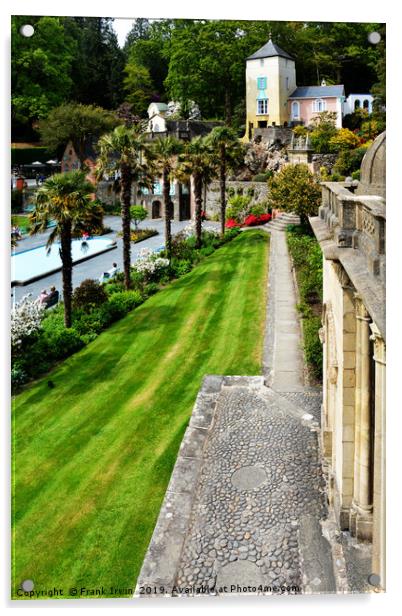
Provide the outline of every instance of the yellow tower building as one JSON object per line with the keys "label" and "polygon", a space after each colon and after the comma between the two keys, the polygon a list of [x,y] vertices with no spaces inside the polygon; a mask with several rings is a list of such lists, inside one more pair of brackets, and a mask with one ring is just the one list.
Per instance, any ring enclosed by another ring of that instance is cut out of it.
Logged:
{"label": "yellow tower building", "polygon": [[246,131],[246,140],[252,140],[254,128],[265,128],[271,126],[286,126],[289,120],[288,107],[288,98],[296,87],[296,73],[294,60],[290,55],[275,44],[271,40],[248,58],[246,62],[246,106],[247,110]]}

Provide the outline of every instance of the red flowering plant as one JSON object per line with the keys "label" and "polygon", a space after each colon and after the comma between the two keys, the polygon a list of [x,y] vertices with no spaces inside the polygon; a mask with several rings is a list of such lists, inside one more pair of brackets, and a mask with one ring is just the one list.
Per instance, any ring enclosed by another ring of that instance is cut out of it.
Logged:
{"label": "red flowering plant", "polygon": [[265,213],[258,216],[251,214],[246,217],[244,221],[243,226],[253,226],[265,224],[271,219],[271,215],[267,213]]}
{"label": "red flowering plant", "polygon": [[227,228],[238,228],[242,225],[239,222],[232,218],[230,218],[226,221],[225,226]]}

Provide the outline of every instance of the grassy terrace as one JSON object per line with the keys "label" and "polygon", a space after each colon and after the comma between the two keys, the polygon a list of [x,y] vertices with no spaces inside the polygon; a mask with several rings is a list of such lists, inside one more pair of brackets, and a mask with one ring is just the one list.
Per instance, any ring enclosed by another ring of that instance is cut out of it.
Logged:
{"label": "grassy terrace", "polygon": [[48,376],[36,382],[15,398],[13,412],[13,592],[24,579],[32,579],[37,589],[63,588],[66,594],[71,586],[133,588],[138,575],[202,377],[207,373],[234,374],[261,374],[268,262],[268,234],[256,230],[243,233],[209,257],[191,272],[154,296],[52,372],[55,389],[48,389]]}

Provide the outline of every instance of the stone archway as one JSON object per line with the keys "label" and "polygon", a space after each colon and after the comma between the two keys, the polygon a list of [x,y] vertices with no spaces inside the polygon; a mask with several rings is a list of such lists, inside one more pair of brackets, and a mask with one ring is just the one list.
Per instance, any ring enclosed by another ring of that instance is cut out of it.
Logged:
{"label": "stone archway", "polygon": [[152,202],[152,219],[159,218],[161,218],[161,202],[158,200],[156,200]]}

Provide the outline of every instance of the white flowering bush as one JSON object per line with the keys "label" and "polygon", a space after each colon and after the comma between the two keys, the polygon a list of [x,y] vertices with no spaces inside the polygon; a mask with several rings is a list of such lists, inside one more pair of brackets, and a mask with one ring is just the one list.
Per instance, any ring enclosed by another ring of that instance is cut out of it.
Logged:
{"label": "white flowering bush", "polygon": [[140,252],[137,260],[131,267],[137,272],[144,275],[145,277],[149,278],[153,275],[158,273],[169,266],[169,260],[165,258],[160,257],[149,248],[143,248]]}
{"label": "white flowering bush", "polygon": [[20,301],[16,303],[11,313],[11,343],[13,349],[19,348],[24,339],[28,337],[40,329],[42,319],[44,315],[45,307],[37,300],[30,299],[33,294],[27,294]]}
{"label": "white flowering bush", "polygon": [[[186,238],[188,238],[195,235],[195,221],[192,220],[189,224],[180,231],[179,231],[177,235],[183,236]],[[219,229],[212,226],[204,225],[203,223],[202,228],[202,233],[210,234],[216,237],[220,236],[220,232]]]}

